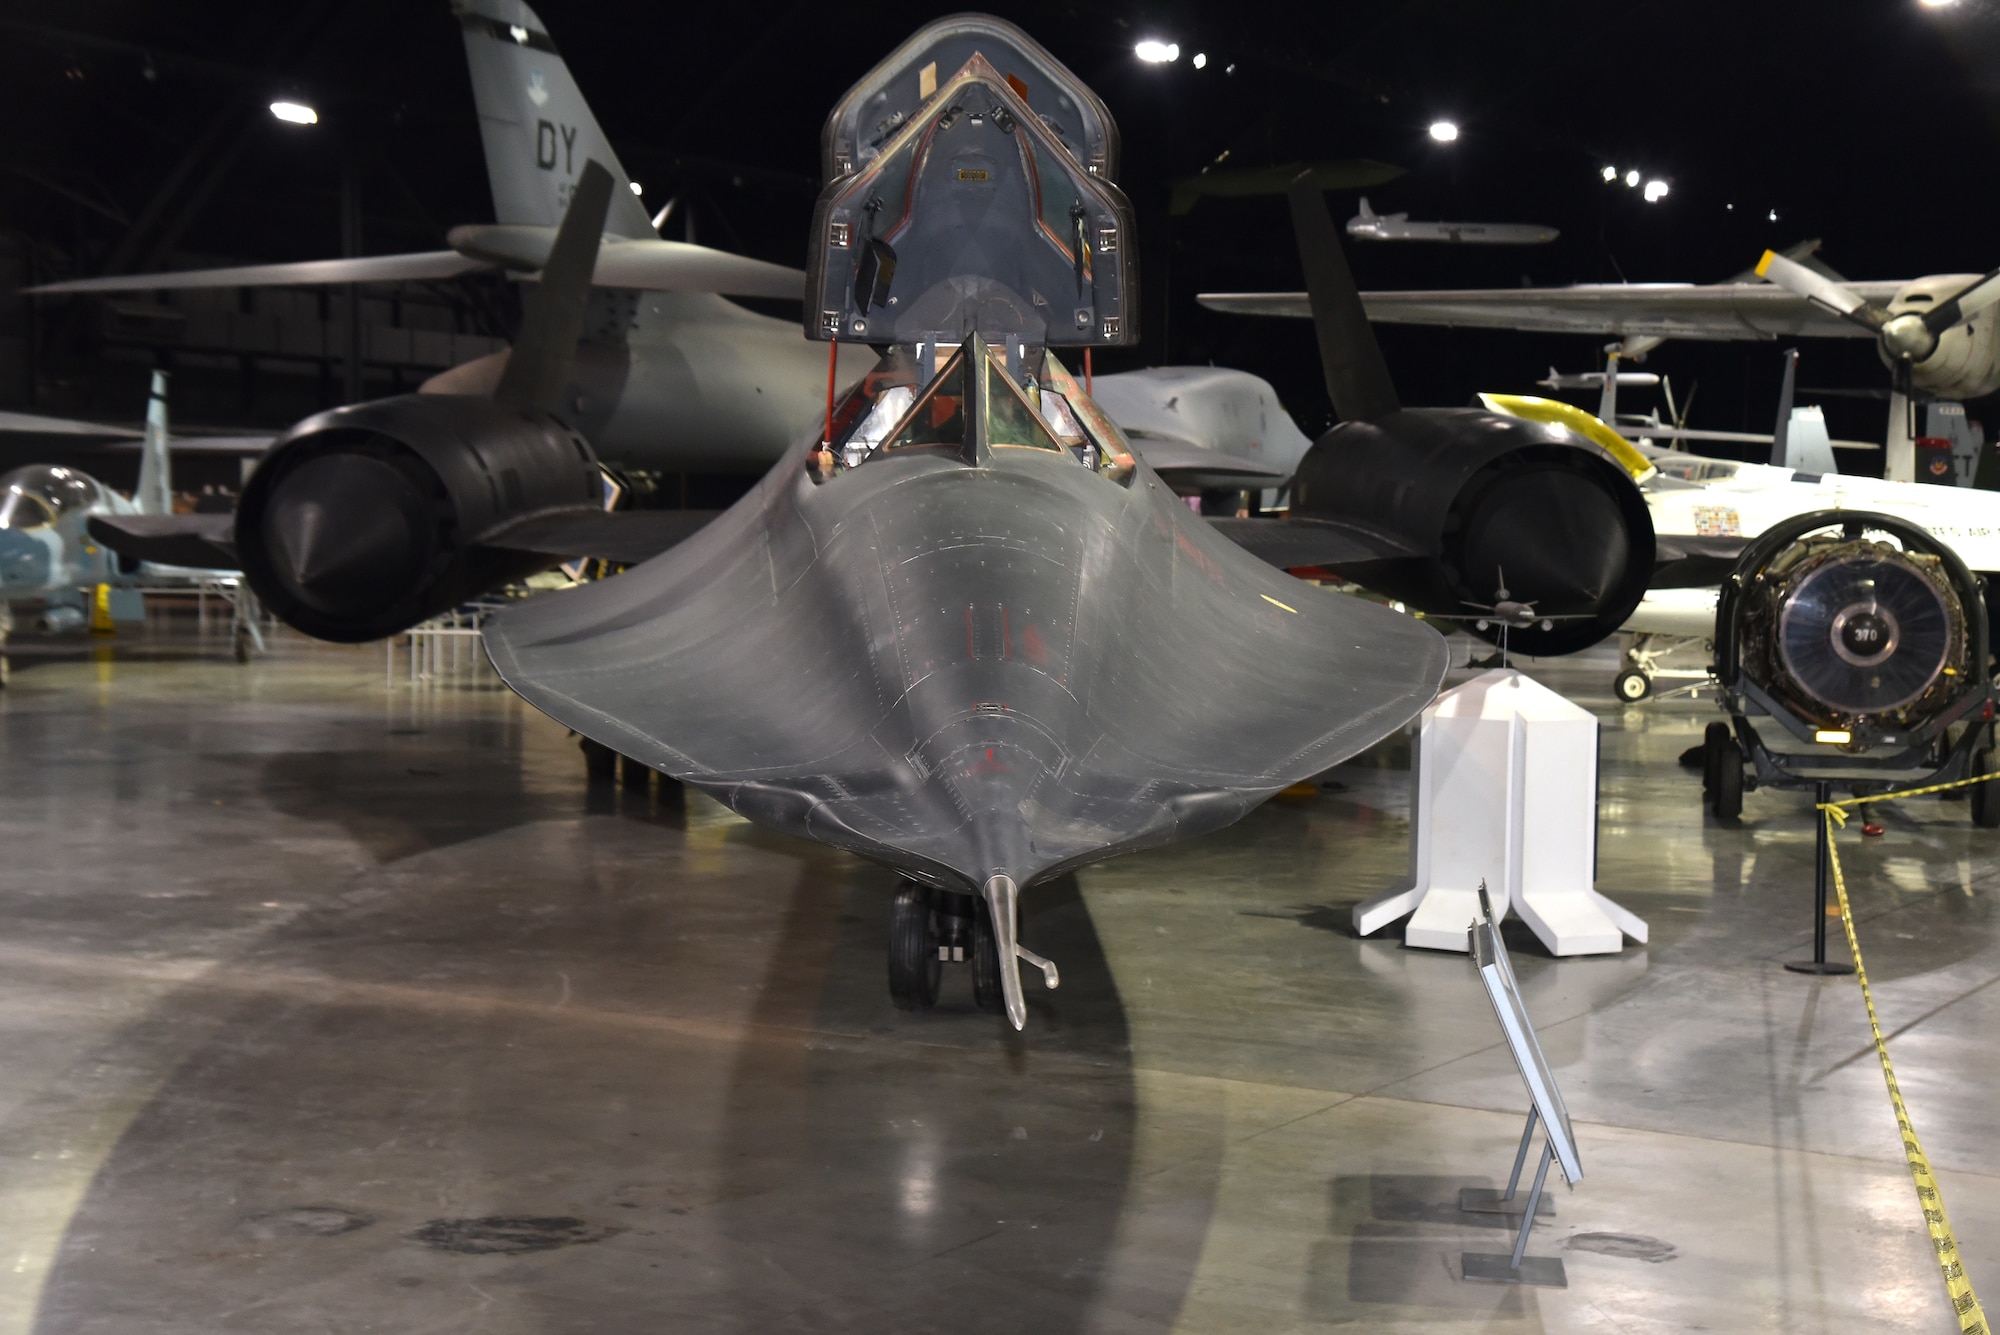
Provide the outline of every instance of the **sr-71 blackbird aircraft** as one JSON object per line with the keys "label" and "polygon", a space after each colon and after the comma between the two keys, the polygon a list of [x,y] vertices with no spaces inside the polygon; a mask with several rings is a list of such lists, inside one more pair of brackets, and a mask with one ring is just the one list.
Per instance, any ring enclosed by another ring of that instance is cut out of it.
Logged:
{"label": "sr-71 blackbird aircraft", "polygon": [[[740,503],[677,548],[614,578],[502,610],[484,628],[490,657],[508,684],[560,723],[707,792],[754,821],[863,855],[907,877],[892,910],[889,980],[900,1005],[932,1005],[944,957],[972,957],[977,995],[1025,1025],[1020,959],[1058,975],[1016,935],[1019,894],[1078,865],[1228,825],[1285,785],[1323,771],[1409,720],[1433,695],[1447,662],[1443,640],[1431,628],[1382,607],[1302,587],[1219,537],[1147,468],[1058,354],[1136,341],[1133,213],[1116,185],[1118,133],[1103,102],[1024,32],[987,16],[956,16],[922,28],[841,99],[823,135],[825,185],[813,217],[806,331],[817,342],[864,339],[889,351]],[[588,227],[582,185],[557,248]]]}

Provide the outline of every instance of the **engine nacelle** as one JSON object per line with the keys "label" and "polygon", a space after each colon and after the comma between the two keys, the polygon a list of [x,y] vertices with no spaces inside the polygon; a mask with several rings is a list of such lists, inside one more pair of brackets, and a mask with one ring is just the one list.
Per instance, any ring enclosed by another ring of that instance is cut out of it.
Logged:
{"label": "engine nacelle", "polygon": [[[1940,333],[1935,350],[1911,366],[1912,387],[1936,397],[1959,401],[1970,401],[2000,390],[2000,321],[1990,309]],[[1889,314],[1924,313],[1979,280],[1980,274],[1933,275],[1913,282],[1900,289],[1888,307]],[[1878,345],[1878,355],[1887,367],[1891,363],[1887,352]]]}
{"label": "engine nacelle", "polygon": [[1717,613],[1717,678],[1725,693],[1780,719],[1795,736],[1811,743],[1837,734],[1847,752],[1904,751],[1921,745],[1987,698],[1985,611],[1981,586],[1952,549],[1905,520],[1861,511],[1827,511],[1794,518],[1766,532],[1745,549],[1731,578],[1724,583]]}
{"label": "engine nacelle", "polygon": [[[1472,408],[1403,410],[1333,427],[1307,452],[1293,484],[1291,513],[1296,517],[1339,519],[1395,535],[1423,554],[1342,570],[1370,588],[1434,616],[1477,617],[1476,605],[1491,605],[1499,588],[1553,623],[1509,630],[1509,647],[1527,655],[1572,653],[1607,637],[1633,612],[1648,587],[1656,558],[1651,515],[1630,474],[1608,452],[1566,428]],[[1498,641],[1499,627],[1480,632]]]}
{"label": "engine nacelle", "polygon": [[276,444],[243,489],[234,537],[245,576],[264,605],[292,627],[320,639],[356,643],[384,637],[547,565],[546,557],[483,546],[482,542],[523,517],[555,510],[601,505],[600,471],[584,439],[552,417],[506,409],[484,398],[414,394],[336,409],[304,420]]}

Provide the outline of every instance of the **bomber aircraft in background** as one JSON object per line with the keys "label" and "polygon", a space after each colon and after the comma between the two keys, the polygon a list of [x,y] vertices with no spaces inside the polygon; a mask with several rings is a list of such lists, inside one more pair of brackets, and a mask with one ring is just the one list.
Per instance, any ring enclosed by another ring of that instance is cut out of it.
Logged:
{"label": "bomber aircraft in background", "polygon": [[1491,245],[1526,245],[1552,242],[1560,235],[1557,229],[1539,225],[1425,221],[1411,221],[1405,212],[1380,215],[1374,212],[1367,197],[1359,200],[1359,212],[1345,224],[1348,235],[1357,240],[1376,241],[1409,241]]}

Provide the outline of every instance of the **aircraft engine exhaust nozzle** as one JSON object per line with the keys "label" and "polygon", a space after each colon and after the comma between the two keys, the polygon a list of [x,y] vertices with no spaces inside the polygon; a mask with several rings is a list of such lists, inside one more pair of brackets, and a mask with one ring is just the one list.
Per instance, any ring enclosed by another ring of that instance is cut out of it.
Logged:
{"label": "aircraft engine exhaust nozzle", "polygon": [[598,512],[602,506],[601,472],[583,440],[550,416],[464,396],[411,395],[343,408],[308,419],[275,446],[245,488],[236,521],[236,546],[246,577],[263,603],[294,629],[335,642],[361,642],[387,636],[543,567],[547,558],[505,546],[505,530],[521,520],[563,511]]}

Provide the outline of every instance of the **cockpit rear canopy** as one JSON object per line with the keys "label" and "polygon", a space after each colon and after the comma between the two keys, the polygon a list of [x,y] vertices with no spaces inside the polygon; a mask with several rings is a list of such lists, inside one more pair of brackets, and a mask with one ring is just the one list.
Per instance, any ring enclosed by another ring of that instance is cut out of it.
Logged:
{"label": "cockpit rear canopy", "polygon": [[870,164],[896,132],[904,127],[933,96],[941,78],[961,68],[975,54],[982,54],[1006,75],[1007,81],[1075,160],[1105,181],[1116,181],[1120,146],[1117,126],[1102,99],[1020,27],[989,15],[963,14],[937,20],[916,32],[847,92],[830,115],[822,134],[823,183],[828,184]]}
{"label": "cockpit rear canopy", "polygon": [[[1017,30],[996,20],[961,19],[977,48],[948,76],[920,79],[930,91],[865,164],[830,181],[816,206],[806,320],[808,337],[896,344],[962,340],[971,336],[1055,346],[1125,345],[1137,340],[1132,207],[1115,185],[1086,167],[1022,92],[1030,86],[1012,67],[1032,67]],[[868,101],[903,51],[927,49],[922,32],[843,100],[829,124],[829,136],[852,118],[851,101]],[[1072,108],[1095,95],[1040,52],[1066,84]],[[1116,139],[1105,112],[1099,139]]]}

